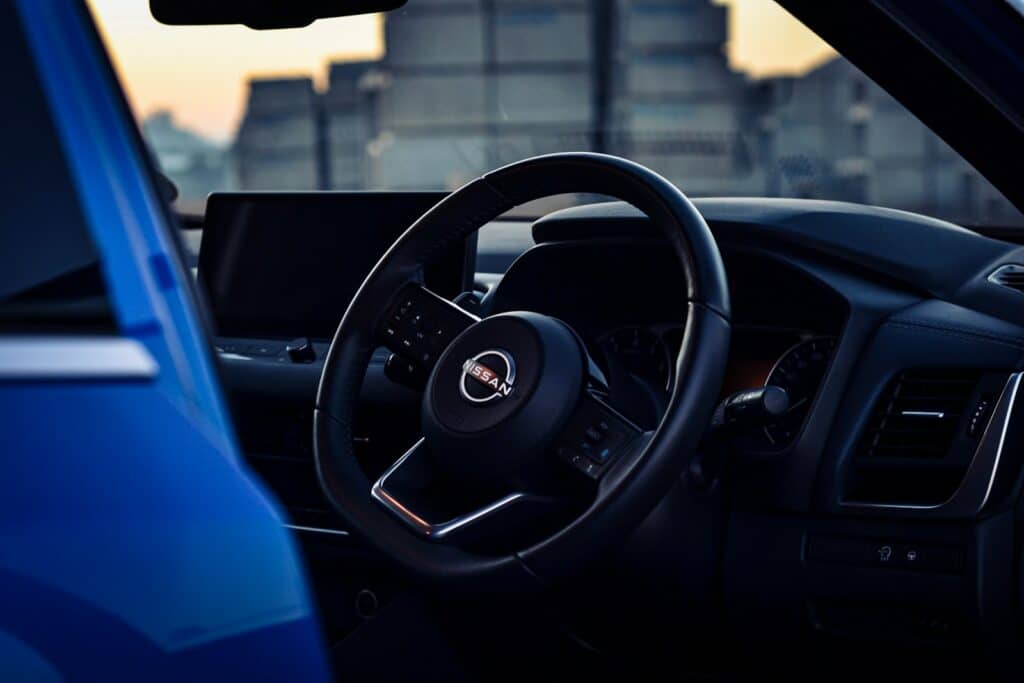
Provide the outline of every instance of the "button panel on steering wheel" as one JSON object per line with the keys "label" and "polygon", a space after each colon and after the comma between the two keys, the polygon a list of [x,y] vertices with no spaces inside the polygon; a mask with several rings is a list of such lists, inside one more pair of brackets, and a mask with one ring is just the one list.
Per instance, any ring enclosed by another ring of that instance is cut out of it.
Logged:
{"label": "button panel on steering wheel", "polygon": [[475,316],[459,308],[454,304],[417,285],[411,284],[403,288],[394,299],[380,325],[379,338],[386,347],[418,367],[427,374],[442,351],[467,327],[477,320]]}
{"label": "button panel on steering wheel", "polygon": [[554,447],[554,453],[562,460],[578,471],[593,479],[598,479],[608,466],[631,445],[641,430],[606,404],[586,394]]}

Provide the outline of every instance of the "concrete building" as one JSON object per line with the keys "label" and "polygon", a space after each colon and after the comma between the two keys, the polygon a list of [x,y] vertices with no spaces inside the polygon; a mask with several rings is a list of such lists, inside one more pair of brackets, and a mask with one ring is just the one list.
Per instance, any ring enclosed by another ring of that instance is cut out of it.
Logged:
{"label": "concrete building", "polygon": [[331,64],[326,91],[317,94],[310,78],[253,80],[235,148],[240,187],[258,189],[452,189],[492,168],[532,155],[569,150],[593,150],[620,154],[656,169],[692,195],[755,195],[840,198],[917,210],[955,220],[999,220],[1016,214],[994,189],[898,104],[844,60],[837,57],[799,77],[754,80],[730,67],[724,50],[728,40],[728,9],[709,0],[418,0],[385,18],[385,56],[381,61]]}
{"label": "concrete building", "polygon": [[539,2],[535,0],[430,0],[409,5],[402,11],[385,18],[386,53],[375,93],[376,137],[370,147],[370,186],[394,188],[455,187],[491,168],[525,156],[569,148],[592,149],[593,118],[593,14],[596,3],[574,0]]}
{"label": "concrete building", "polygon": [[325,176],[321,140],[323,128],[320,113],[320,103],[311,78],[282,78],[278,79],[254,79],[250,81],[246,109],[238,131],[234,149],[240,188],[256,190],[300,190],[323,189]]}
{"label": "concrete building", "polygon": [[797,79],[778,79],[766,84],[767,99],[761,104],[763,135],[768,142],[764,162],[774,180],[767,193],[780,196],[825,197],[903,208],[962,222],[983,220],[997,222],[1013,215],[1013,209],[985,179],[887,93],[842,58],[835,58]]}
{"label": "concrete building", "polygon": [[534,155],[569,150],[593,150],[599,146],[596,135],[601,126],[598,89],[602,78],[601,65],[596,59],[596,45],[610,3],[563,0],[552,2],[532,2],[528,0],[495,1],[491,18],[493,38],[489,68],[493,98],[490,163],[492,168]]}
{"label": "concrete building", "polygon": [[324,129],[324,153],[325,175],[321,184],[326,188],[341,190],[357,190],[366,188],[370,173],[368,148],[377,136],[376,96],[383,73],[378,62],[352,62],[330,64],[327,90],[320,100],[321,116]]}
{"label": "concrete building", "polygon": [[386,16],[384,30],[386,51],[381,66],[383,74],[374,93],[377,123],[375,136],[369,148],[370,172],[367,181],[370,186],[391,189],[435,188],[441,183],[450,188],[478,174],[487,162],[487,130],[492,118],[489,108],[486,67],[490,46],[485,44],[485,25],[488,15],[481,0],[428,0],[408,5],[398,13]]}
{"label": "concrete building", "polygon": [[[326,176],[318,178],[319,185],[338,189],[375,188],[453,188],[487,170],[532,155],[565,150],[593,150],[624,154],[650,165],[699,194],[753,192],[763,185],[748,141],[740,134],[748,111],[745,76],[729,69],[725,54],[727,9],[701,0],[423,0],[385,18],[385,56],[381,62],[331,64],[328,89],[311,108],[305,91],[284,120],[271,100],[284,93],[285,81],[254,81],[243,131],[271,115],[253,111],[270,108],[279,126],[295,126],[288,138],[310,139],[309,124],[322,120]],[[315,153],[304,145],[289,151],[287,164],[275,146],[269,152],[253,133],[238,148],[240,166],[259,164],[267,167],[253,173],[241,172],[243,187],[261,187],[291,163],[305,170],[291,176],[290,186],[316,166]],[[305,83],[289,82],[286,87],[305,87]]]}
{"label": "concrete building", "polygon": [[748,101],[749,86],[745,75],[730,69],[726,55],[728,8],[702,0],[622,0],[616,4],[616,44],[613,79],[611,151],[650,166],[695,195],[759,193],[765,182],[757,169],[755,140],[747,140],[742,131],[749,130],[755,117]]}

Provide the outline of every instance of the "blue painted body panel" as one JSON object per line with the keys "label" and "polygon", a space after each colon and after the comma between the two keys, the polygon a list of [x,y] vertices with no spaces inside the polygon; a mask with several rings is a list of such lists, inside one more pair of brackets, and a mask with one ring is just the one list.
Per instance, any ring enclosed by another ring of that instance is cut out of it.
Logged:
{"label": "blue painted body panel", "polygon": [[102,264],[121,334],[143,344],[160,367],[153,379],[93,381],[0,381],[0,455],[5,463],[0,489],[0,679],[165,680],[327,680],[328,669],[299,554],[272,501],[242,463],[206,343],[166,232],[165,220],[148,178],[86,13],[65,0],[15,0]]}
{"label": "blue painted body panel", "polygon": [[189,306],[180,282],[161,288],[152,264],[174,260],[155,190],[151,187],[129,130],[116,86],[110,78],[105,57],[83,23],[89,15],[65,0],[19,0],[26,36],[35,53],[37,69],[51,108],[94,240],[102,256],[108,289],[122,331],[144,343],[162,367],[161,384],[177,386],[204,414],[218,434],[230,435],[230,423],[217,389],[209,355],[204,348],[196,314]]}

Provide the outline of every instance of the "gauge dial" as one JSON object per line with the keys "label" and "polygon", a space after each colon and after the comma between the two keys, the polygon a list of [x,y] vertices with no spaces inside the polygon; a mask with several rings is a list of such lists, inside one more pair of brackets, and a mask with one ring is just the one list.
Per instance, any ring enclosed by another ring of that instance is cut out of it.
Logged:
{"label": "gauge dial", "polygon": [[661,389],[667,389],[670,381],[670,366],[668,349],[660,336],[648,328],[633,326],[617,329],[603,337],[599,342],[599,346],[608,360],[619,364],[632,374]]}
{"label": "gauge dial", "polygon": [[778,360],[769,375],[766,384],[784,388],[789,396],[790,406],[787,412],[775,422],[765,426],[765,435],[774,446],[783,446],[793,441],[800,429],[826,372],[837,340],[832,337],[820,337],[801,342],[790,349]]}

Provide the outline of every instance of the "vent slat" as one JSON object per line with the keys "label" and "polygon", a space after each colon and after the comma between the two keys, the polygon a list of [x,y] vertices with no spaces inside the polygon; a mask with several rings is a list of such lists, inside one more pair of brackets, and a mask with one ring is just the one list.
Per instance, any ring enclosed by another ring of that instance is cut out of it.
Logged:
{"label": "vent slat", "polygon": [[948,455],[957,433],[958,426],[981,376],[979,371],[950,370],[906,371],[894,380],[876,403],[874,414],[862,435],[859,457],[876,460],[940,461]]}

